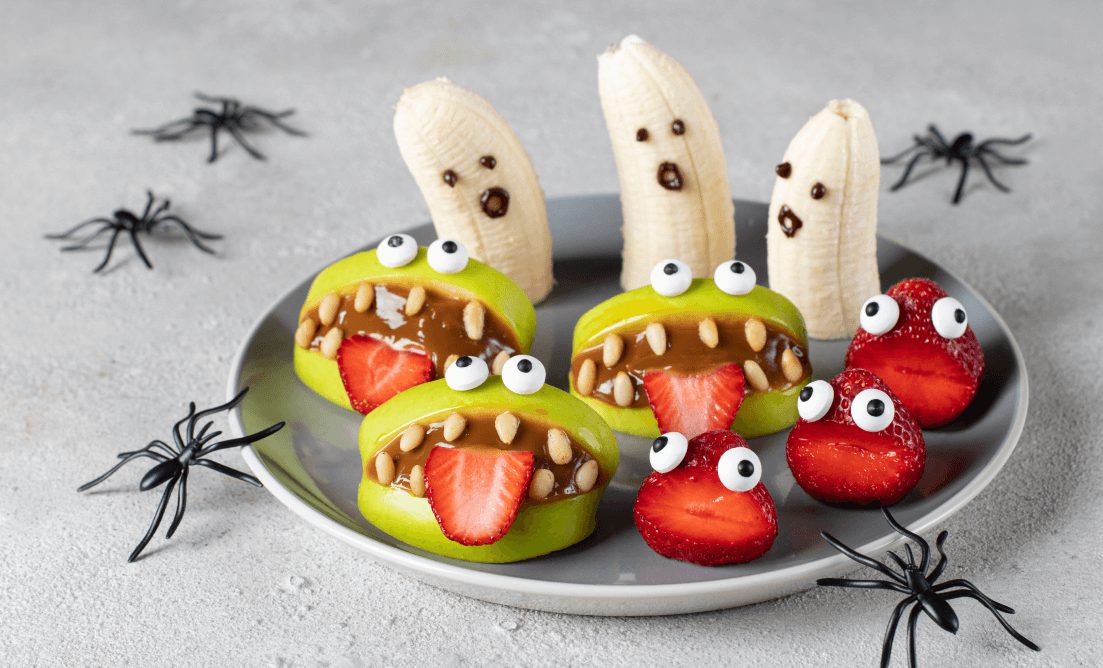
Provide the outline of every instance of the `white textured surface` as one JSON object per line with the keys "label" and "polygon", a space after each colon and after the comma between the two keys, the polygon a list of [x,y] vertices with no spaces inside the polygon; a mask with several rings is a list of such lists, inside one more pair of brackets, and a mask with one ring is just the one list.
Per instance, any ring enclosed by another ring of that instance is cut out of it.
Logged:
{"label": "white textured surface", "polygon": [[[948,523],[952,574],[972,578],[988,593],[1021,609],[1014,623],[1046,649],[1037,656],[1015,644],[978,605],[961,604],[962,630],[951,638],[924,621],[920,634],[923,665],[1072,665],[1098,662],[1103,530],[1100,377],[1103,188],[1099,188],[1100,7],[1095,3],[992,5],[928,4],[764,3],[760,6],[584,3],[573,9],[388,4],[230,1],[92,3],[6,0],[0,22],[0,188],[0,287],[5,301],[0,393],[0,662],[9,665],[174,665],[571,664],[718,663],[753,657],[756,665],[874,665],[893,597],[879,592],[815,591],[739,610],[667,619],[589,619],[525,612],[467,600],[396,576],[297,520],[266,493],[215,475],[194,475],[190,508],[176,539],[154,541],[140,564],[124,563],[157,500],[134,490],[141,468],[122,473],[99,493],[80,497],[73,489],[111,464],[115,452],[161,437],[189,399],[221,400],[229,358],[257,313],[295,280],[375,235],[425,219],[425,208],[391,138],[390,109],[403,86],[443,74],[486,95],[518,129],[550,195],[613,191],[617,181],[596,95],[596,53],[625,34],[636,31],[678,57],[696,76],[721,125],[735,196],[768,199],[775,165],[792,133],[830,97],[852,96],[868,106],[885,153],[901,148],[929,121],[1000,136],[1035,131],[1028,167],[1000,171],[1015,193],[1003,196],[976,176],[962,206],[949,206],[955,175],[941,171],[881,200],[882,230],[938,260],[978,288],[1007,319],[1027,354],[1033,401],[1024,439],[999,480]],[[63,256],[40,236],[124,203],[138,207],[146,185],[171,196],[194,225],[228,235],[217,260],[182,244],[148,244],[157,271],[148,272],[131,258],[107,276],[92,277],[95,255]],[[309,140],[270,135],[256,139],[271,161],[258,164],[236,149],[208,167],[204,140],[156,147],[126,132],[186,113],[192,89],[230,93],[269,107],[296,106]]]}

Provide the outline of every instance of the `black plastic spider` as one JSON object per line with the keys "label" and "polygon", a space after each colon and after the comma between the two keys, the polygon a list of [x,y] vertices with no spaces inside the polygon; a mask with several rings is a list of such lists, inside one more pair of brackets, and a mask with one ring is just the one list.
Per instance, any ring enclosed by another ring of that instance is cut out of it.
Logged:
{"label": "black plastic spider", "polygon": [[45,235],[47,239],[62,240],[72,240],[75,234],[86,227],[94,225],[99,226],[95,231],[72,244],[60,248],[65,252],[85,249],[92,242],[108,231],[112,231],[103,260],[93,271],[97,273],[104,269],[109,262],[119,236],[124,233],[128,234],[133,245],[141,259],[150,270],[154,268],[140,243],[139,234],[151,234],[157,226],[171,223],[177,225],[197,248],[209,254],[214,254],[214,250],[204,244],[202,240],[220,240],[222,236],[197,230],[178,217],[168,213],[171,203],[167,198],[154,208],[157,199],[151,191],[147,190],[147,200],[144,210],[140,216],[126,209],[115,210],[111,218],[102,217],[94,218],[80,223],[64,233],[51,234]]}
{"label": "black plastic spider", "polygon": [[262,128],[264,122],[293,136],[307,136],[305,132],[287,125],[281,120],[294,113],[294,109],[275,112],[254,106],[242,104],[237,98],[210,96],[196,92],[195,97],[201,101],[221,105],[218,109],[195,107],[191,116],[184,117],[155,128],[133,130],[133,134],[150,135],[156,141],[173,141],[181,139],[196,130],[209,128],[211,149],[208,162],[213,163],[219,157],[218,140],[219,131],[224,130],[255,159],[266,160],[265,156],[247,142],[243,133],[256,131]]}
{"label": "black plastic spider", "polygon": [[972,161],[978,163],[989,180],[1002,192],[1010,192],[1009,188],[996,179],[986,159],[990,158],[1002,164],[1013,165],[1022,165],[1028,162],[1024,159],[1004,156],[992,147],[996,145],[1012,146],[1021,144],[1031,139],[1032,135],[1028,134],[1016,139],[996,138],[987,140],[974,144],[974,136],[968,132],[960,133],[952,142],[948,142],[935,125],[930,124],[927,136],[913,135],[914,145],[899,154],[882,160],[882,164],[892,164],[915,152],[900,179],[889,189],[894,192],[905,185],[912,171],[921,158],[926,157],[933,161],[945,159],[947,166],[956,161],[961,164],[961,172],[952,202],[957,205],[963,196],[965,182]]}
{"label": "black plastic spider", "polygon": [[893,642],[898,624],[907,606],[913,606],[908,621],[909,653],[909,667],[916,668],[916,629],[920,612],[924,612],[943,629],[956,634],[960,621],[948,601],[957,598],[970,598],[978,601],[994,614],[1003,627],[1018,641],[1033,650],[1040,651],[1040,647],[1015,630],[999,613],[1014,614],[1013,609],[986,596],[974,584],[962,579],[955,579],[936,584],[948,561],[942,549],[949,532],[943,531],[937,537],[935,544],[941,558],[932,570],[927,574],[930,552],[929,544],[919,536],[909,531],[896,521],[887,508],[882,508],[884,516],[895,531],[917,543],[921,553],[920,563],[916,566],[911,546],[905,543],[907,562],[890,550],[889,555],[902,571],[897,573],[882,563],[857,552],[826,532],[820,534],[831,546],[851,559],[888,576],[890,580],[860,580],[833,578],[824,578],[817,581],[817,585],[889,590],[908,595],[895,608],[888,625],[883,644],[881,663],[882,668],[889,666]]}
{"label": "black plastic spider", "polygon": [[[167,484],[147,532],[129,556],[128,562],[134,562],[151,539],[162,521],[170,497],[178,482],[176,511],[165,538],[171,538],[177,529],[185,512],[188,474],[191,466],[198,465],[251,484],[262,486],[257,478],[204,457],[221,450],[252,444],[277,432],[286,424],[282,421],[256,433],[237,438],[211,443],[221,432],[207,433],[213,422],[208,422],[196,434],[196,426],[199,420],[218,412],[231,410],[241,402],[248,391],[247,387],[227,403],[197,412],[195,402],[190,403],[188,415],[176,423],[173,428],[174,446],[155,439],[142,449],[121,453],[117,456],[122,460],[104,474],[78,488],[78,492],[83,492],[103,482],[126,464],[139,458],[150,458],[158,463],[145,474],[139,484],[140,491],[146,491]],[[181,434],[181,427],[186,421],[187,425],[185,432]]]}

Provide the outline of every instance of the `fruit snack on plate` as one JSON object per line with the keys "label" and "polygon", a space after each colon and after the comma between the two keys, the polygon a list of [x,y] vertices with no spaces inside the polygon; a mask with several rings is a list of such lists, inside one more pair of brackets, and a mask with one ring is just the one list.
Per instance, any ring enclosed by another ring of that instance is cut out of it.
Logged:
{"label": "fruit snack on plate", "polygon": [[528,352],[535,332],[535,312],[524,292],[505,275],[469,257],[463,243],[442,238],[423,249],[407,234],[391,234],[375,249],[355,254],[330,265],[314,279],[301,310],[294,346],[294,368],[301,381],[319,395],[342,407],[366,414],[401,390],[442,377],[450,361],[465,355],[482,358],[499,371],[511,354]]}
{"label": "fruit snack on plate", "polygon": [[783,296],[757,284],[755,272],[749,265],[737,260],[722,262],[708,279],[693,279],[688,265],[673,259],[659,262],[651,271],[651,284],[610,298],[583,314],[574,330],[570,390],[599,412],[614,429],[629,434],[653,438],[662,432],[677,431],[692,437],[706,431],[729,428],[747,438],[773,433],[792,425],[797,418],[796,397],[812,373],[805,327],[799,310]]}
{"label": "fruit snack on plate", "polygon": [[597,413],[569,394],[545,384],[545,370],[537,359],[521,354],[508,360],[500,376],[491,376],[483,359],[463,356],[448,368],[445,379],[423,384],[399,394],[364,418],[358,438],[364,467],[358,498],[362,516],[384,532],[413,546],[444,556],[476,562],[511,562],[532,558],[575,545],[595,530],[597,504],[617,469],[619,454],[613,432]]}

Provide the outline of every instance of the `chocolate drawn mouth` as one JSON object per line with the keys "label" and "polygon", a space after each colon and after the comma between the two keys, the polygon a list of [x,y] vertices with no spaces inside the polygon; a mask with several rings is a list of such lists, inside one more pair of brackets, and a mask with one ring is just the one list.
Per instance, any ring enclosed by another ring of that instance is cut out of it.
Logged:
{"label": "chocolate drawn mouth", "polygon": [[787,237],[793,237],[803,225],[802,220],[786,205],[782,205],[779,211],[777,218],[779,224]]}
{"label": "chocolate drawn mouth", "polygon": [[668,190],[681,190],[684,184],[682,176],[678,167],[675,163],[669,162],[664,162],[659,165],[657,173],[657,179],[660,185]]}
{"label": "chocolate drawn mouth", "polygon": [[505,189],[498,187],[493,187],[486,190],[481,194],[480,199],[482,209],[487,216],[491,218],[498,218],[506,215],[509,206],[510,198],[508,193]]}

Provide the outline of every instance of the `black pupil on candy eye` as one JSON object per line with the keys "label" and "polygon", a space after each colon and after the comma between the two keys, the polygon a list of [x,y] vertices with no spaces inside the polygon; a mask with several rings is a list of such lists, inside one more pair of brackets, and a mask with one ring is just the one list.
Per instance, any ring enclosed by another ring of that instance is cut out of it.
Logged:
{"label": "black pupil on candy eye", "polygon": [[866,410],[869,415],[873,417],[878,417],[884,414],[885,410],[885,403],[879,399],[873,399],[868,402]]}
{"label": "black pupil on candy eye", "polygon": [[745,267],[743,263],[738,261],[731,264],[730,268],[733,273],[740,274],[744,273]]}
{"label": "black pupil on candy eye", "polygon": [[453,241],[445,241],[442,245],[442,250],[449,254],[454,253],[458,250],[457,244]]}
{"label": "black pupil on candy eye", "polygon": [[458,358],[454,364],[458,367],[463,368],[467,367],[471,365],[473,360],[470,356],[463,356]]}
{"label": "black pupil on candy eye", "polygon": [[533,366],[531,360],[523,359],[518,362],[517,367],[518,370],[524,373],[527,373],[531,371]]}
{"label": "black pupil on candy eye", "polygon": [[388,246],[395,248],[402,246],[404,242],[402,237],[396,235],[389,238],[387,242]]}
{"label": "black pupil on candy eye", "polygon": [[956,309],[954,313],[954,318],[957,323],[964,323],[966,320],[966,312],[962,309]]}
{"label": "black pupil on candy eye", "polygon": [[665,448],[669,440],[665,437],[658,437],[653,443],[652,448],[654,452],[659,452]]}
{"label": "black pupil on candy eye", "polygon": [[865,308],[865,314],[871,317],[876,315],[879,311],[879,306],[876,302],[872,302],[867,304]]}
{"label": "black pupil on candy eye", "polygon": [[677,265],[673,263],[668,263],[664,266],[663,270],[666,275],[672,275],[677,273],[678,269]]}
{"label": "black pupil on candy eye", "polygon": [[753,475],[755,470],[754,464],[748,460],[743,460],[739,462],[737,469],[740,476],[745,477],[749,477]]}
{"label": "black pupil on candy eye", "polygon": [[802,401],[806,401],[810,400],[813,394],[813,388],[806,386],[801,391],[799,394],[799,399]]}

